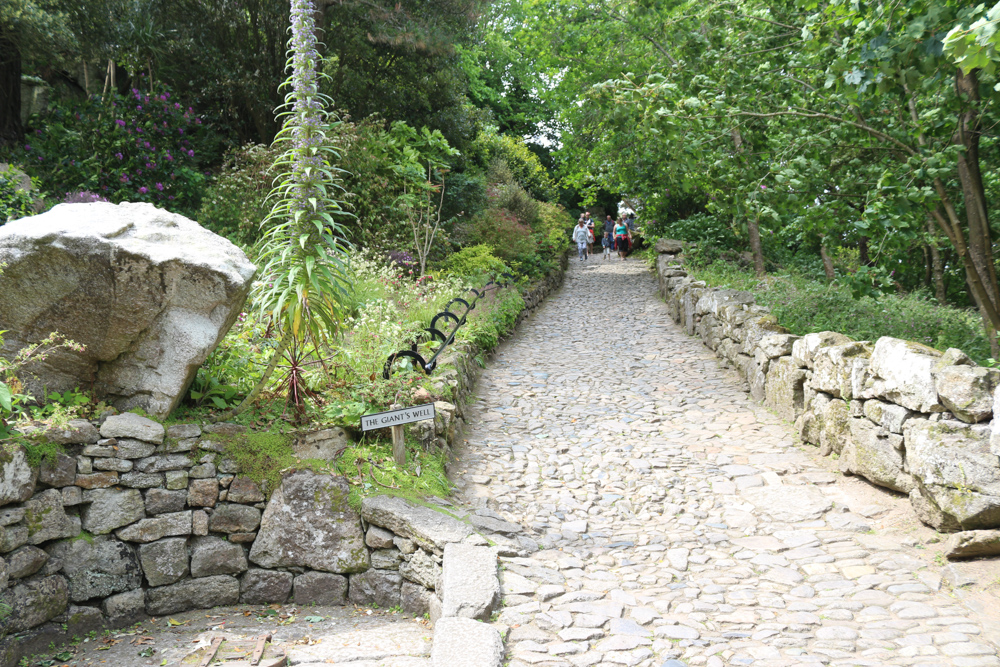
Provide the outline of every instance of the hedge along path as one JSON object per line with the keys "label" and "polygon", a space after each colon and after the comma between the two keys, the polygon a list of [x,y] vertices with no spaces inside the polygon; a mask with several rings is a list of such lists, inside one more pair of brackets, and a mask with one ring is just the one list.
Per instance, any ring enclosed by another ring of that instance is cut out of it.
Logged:
{"label": "hedge along path", "polygon": [[790,426],[748,399],[735,372],[721,368],[713,353],[674,324],[655,290],[655,279],[642,262],[593,260],[572,263],[564,284],[498,353],[480,380],[478,405],[469,410],[470,427],[456,467],[468,503],[495,507],[503,517],[525,526],[540,548],[528,558],[503,557],[504,610],[497,621],[511,627],[507,642],[510,667],[553,665],[709,665],[999,665],[1000,624],[968,594],[949,588],[950,569],[934,559],[934,532],[909,520],[907,501],[832,472],[830,464],[797,444]]}

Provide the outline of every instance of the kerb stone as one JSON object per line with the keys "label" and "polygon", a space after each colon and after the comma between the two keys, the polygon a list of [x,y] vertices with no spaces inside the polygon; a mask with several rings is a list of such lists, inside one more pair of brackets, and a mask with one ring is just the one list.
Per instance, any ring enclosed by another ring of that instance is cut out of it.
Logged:
{"label": "kerb stone", "polygon": [[450,543],[445,546],[442,579],[442,613],[446,618],[455,616],[488,621],[493,612],[498,608],[500,600],[500,585],[497,573],[497,560],[495,551],[488,547],[481,547],[458,543]]}

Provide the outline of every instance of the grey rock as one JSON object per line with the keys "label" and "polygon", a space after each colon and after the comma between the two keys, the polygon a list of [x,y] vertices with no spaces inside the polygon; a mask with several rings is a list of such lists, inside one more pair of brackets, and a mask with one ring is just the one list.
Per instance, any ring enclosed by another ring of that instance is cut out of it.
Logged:
{"label": "grey rock", "polygon": [[789,357],[783,357],[771,361],[766,378],[764,390],[765,404],[777,412],[779,416],[787,421],[792,422],[804,411],[804,387],[807,375],[805,370],[801,368]]}
{"label": "grey rock", "polygon": [[23,502],[29,499],[33,494],[38,475],[38,471],[29,465],[24,447],[18,445],[11,445],[0,448],[0,506]]}
{"label": "grey rock", "polygon": [[496,553],[490,547],[480,547],[450,542],[445,548],[442,578],[442,613],[444,617],[457,616],[488,621],[493,612],[498,608],[500,601],[500,587],[497,571]]}
{"label": "grey rock", "polygon": [[388,529],[399,536],[410,539],[420,546],[439,555],[443,554],[445,545],[454,542],[460,542],[473,532],[470,526],[442,513],[426,507],[413,504],[399,497],[383,496],[369,496],[362,501],[362,515],[368,522]]}
{"label": "grey rock", "polygon": [[128,488],[147,489],[162,487],[164,484],[164,478],[162,474],[158,473],[144,473],[132,471],[121,475],[119,479],[119,484]]}
{"label": "grey rock", "polygon": [[255,268],[237,247],[191,220],[144,203],[112,203],[62,204],[41,215],[4,225],[0,232],[0,263],[6,263],[4,293],[0,295],[0,329],[22,333],[8,339],[8,355],[56,330],[82,344],[83,352],[63,351],[52,355],[27,385],[37,395],[42,387],[59,392],[92,383],[98,395],[109,398],[121,410],[141,407],[153,416],[164,417],[174,409],[200,366],[235,321],[249,291]]}
{"label": "grey rock", "polygon": [[121,473],[126,473],[131,471],[134,465],[132,461],[128,459],[116,458],[95,458],[93,462],[93,467],[95,470],[114,471]]}
{"label": "grey rock", "polygon": [[65,611],[68,605],[68,593],[66,581],[62,576],[55,575],[37,579],[27,580],[16,585],[2,594],[0,598],[10,609],[9,613],[0,620],[0,629],[4,634],[22,632],[38,626],[54,618]]}
{"label": "grey rock", "polygon": [[194,479],[201,479],[214,478],[217,473],[215,465],[209,462],[210,463],[205,463],[192,467],[189,471],[189,478]]}
{"label": "grey rock", "polygon": [[349,578],[348,599],[353,603],[359,605],[370,605],[375,604],[382,608],[390,608],[400,605],[402,577],[395,571],[369,569],[361,574],[352,574]]}
{"label": "grey rock", "polygon": [[200,437],[202,433],[202,429],[196,424],[175,424],[168,427],[166,431],[166,437],[175,440],[180,440]]}
{"label": "grey rock", "polygon": [[170,490],[186,490],[188,486],[188,475],[186,471],[169,471],[164,474],[166,488]]}
{"label": "grey rock", "polygon": [[43,484],[56,488],[60,488],[73,485],[75,481],[76,474],[77,462],[75,458],[64,454],[58,453],[53,461],[46,460],[42,462],[39,471],[38,481]]}
{"label": "grey rock", "polygon": [[875,399],[864,401],[864,415],[873,422],[880,425],[891,433],[902,434],[905,421],[915,414],[906,408],[892,403],[888,403]]}
{"label": "grey rock", "polygon": [[330,428],[303,434],[296,438],[292,445],[295,456],[301,459],[319,459],[331,461],[339,457],[351,442],[345,431],[341,428]]}
{"label": "grey rock", "polygon": [[426,588],[435,589],[442,572],[442,568],[426,551],[418,550],[412,555],[408,561],[401,563],[398,567],[400,573],[405,579],[420,584]]}
{"label": "grey rock", "polygon": [[312,571],[295,577],[293,584],[293,602],[298,605],[332,605],[341,606],[346,604],[348,585],[348,577],[334,574]]}
{"label": "grey rock", "polygon": [[655,245],[655,251],[659,254],[672,254],[674,255],[682,253],[685,245],[684,241],[673,240],[669,239],[658,239]]}
{"label": "grey rock", "polygon": [[191,467],[193,462],[190,457],[183,454],[172,454],[168,455],[151,456],[138,460],[135,465],[135,469],[139,472],[150,473],[155,473],[178,470],[183,470]]}
{"label": "grey rock", "polygon": [[371,552],[371,566],[376,569],[393,570],[399,569],[403,556],[399,549],[392,548],[390,549],[376,549]]}
{"label": "grey rock", "polygon": [[263,502],[266,500],[257,483],[244,476],[237,475],[230,484],[228,498],[229,502],[250,504],[254,503]]}
{"label": "grey rock", "polygon": [[49,558],[49,554],[37,547],[26,545],[19,548],[5,557],[7,563],[8,575],[10,579],[21,579],[32,575],[39,571]]}
{"label": "grey rock", "polygon": [[21,525],[16,526],[9,526],[0,531],[0,553],[7,553],[28,543],[28,527]]}
{"label": "grey rock", "polygon": [[229,503],[222,503],[216,507],[209,520],[209,529],[214,532],[235,533],[247,533],[257,530],[261,522],[261,511],[251,506]]}
{"label": "grey rock", "polygon": [[196,578],[224,574],[238,574],[248,569],[246,554],[243,547],[214,536],[196,537],[192,542],[191,557],[191,575]]}
{"label": "grey rock", "polygon": [[100,489],[89,489],[84,492],[83,497],[85,505],[81,514],[83,529],[95,535],[106,534],[117,528],[127,525],[139,520],[145,516],[144,502],[140,491],[134,489],[124,490]]}
{"label": "grey rock", "polygon": [[240,586],[237,578],[226,575],[219,575],[210,577],[186,580],[170,585],[147,589],[145,596],[145,605],[146,613],[155,616],[160,616],[195,609],[205,609],[217,606],[235,605],[239,602]]}
{"label": "grey rock", "polygon": [[293,575],[289,572],[276,571],[261,569],[250,569],[243,576],[241,580],[241,592],[240,603],[258,605],[262,604],[283,603],[288,599],[293,587]]}
{"label": "grey rock", "polygon": [[69,588],[70,599],[75,602],[107,597],[113,594],[139,588],[142,582],[142,572],[134,547],[109,536],[98,536],[89,541],[82,539],[58,542],[45,548],[51,559],[63,562],[62,574],[66,577]]}
{"label": "grey rock", "polygon": [[126,438],[151,443],[160,444],[164,441],[165,429],[161,424],[150,419],[131,412],[126,412],[121,414],[108,417],[101,426],[100,431],[101,436],[105,438]]}
{"label": "grey rock", "polygon": [[116,532],[117,537],[132,542],[148,543],[170,536],[183,536],[190,535],[192,531],[192,510],[159,515],[151,518],[142,519]]}
{"label": "grey rock", "polygon": [[387,549],[393,547],[393,538],[395,537],[393,533],[378,526],[371,525],[366,532],[365,541],[366,545],[374,549]]}
{"label": "grey rock", "polygon": [[850,342],[843,344],[824,346],[817,349],[813,357],[813,373],[810,383],[815,390],[825,392],[834,397],[849,400],[853,399],[853,384],[852,379],[856,361],[862,361],[864,366],[868,365],[874,347],[868,342]]}
{"label": "grey rock", "polygon": [[145,494],[145,506],[147,514],[156,515],[183,511],[186,505],[187,495],[186,491],[151,488]]}
{"label": "grey rock", "polygon": [[794,342],[791,357],[795,365],[801,368],[813,369],[816,355],[821,348],[844,345],[853,342],[850,338],[841,333],[826,331],[827,332],[811,333],[806,335]]}
{"label": "grey rock", "polygon": [[[98,442],[100,438],[98,430],[87,419],[71,419],[63,426],[51,426],[47,428],[37,436],[46,441],[60,445],[91,444]],[[35,432],[30,435],[35,436]]]}
{"label": "grey rock", "polygon": [[976,423],[990,418],[993,413],[993,395],[1000,382],[1000,370],[975,366],[958,365],[943,367],[933,373],[934,386],[943,405],[959,419],[968,423]]}
{"label": "grey rock", "polygon": [[172,537],[141,545],[139,549],[139,557],[141,565],[149,586],[156,587],[175,583],[185,577],[189,573],[188,562],[187,538]]}
{"label": "grey rock", "polygon": [[62,497],[62,503],[64,507],[76,506],[82,504],[82,490],[80,487],[72,486],[67,486],[60,489]]}
{"label": "grey rock", "polygon": [[145,596],[143,589],[135,589],[137,590],[128,591],[109,596],[102,601],[101,606],[104,613],[109,619],[124,619],[136,617],[144,612]]}
{"label": "grey rock", "polygon": [[507,535],[513,535],[522,531],[521,526],[508,521],[500,520],[491,517],[472,515],[469,518],[471,524],[477,528],[491,532]]}
{"label": "grey rock", "polygon": [[944,411],[945,407],[940,403],[932,374],[933,370],[941,355],[937,350],[914,342],[887,337],[882,337],[876,342],[869,369],[872,378],[868,381],[862,398],[881,398],[914,411],[927,413]]}
{"label": "grey rock", "polygon": [[986,425],[971,425],[951,420],[909,420],[904,428],[907,469],[917,483],[917,489],[925,504],[918,508],[919,503],[913,506],[921,519],[940,530],[950,531],[994,528],[1000,525],[1000,466],[990,448],[990,428]]}
{"label": "grey rock", "polygon": [[119,484],[119,473],[111,471],[103,472],[89,474],[77,474],[75,481],[75,485],[85,489],[108,489]]}
{"label": "grey rock", "polygon": [[67,515],[62,504],[62,492],[53,488],[34,495],[31,500],[24,503],[25,515],[24,522],[28,530],[28,543],[35,545],[51,540],[74,537],[80,533],[81,527],[80,518]]}
{"label": "grey rock", "polygon": [[219,497],[219,487],[217,479],[212,478],[210,479],[194,479],[190,480],[187,487],[188,491],[188,505],[192,507],[214,507]]}
{"label": "grey rock", "polygon": [[502,636],[497,629],[489,625],[465,618],[454,618],[444,617],[435,623],[434,636],[431,654],[431,667],[454,667],[458,665],[465,667],[501,667],[505,654]]}
{"label": "grey rock", "polygon": [[69,605],[65,615],[65,619],[66,633],[75,636],[81,636],[87,633],[101,629],[104,623],[104,616],[101,611],[97,607]]}
{"label": "grey rock", "polygon": [[359,572],[369,567],[369,555],[365,546],[359,518],[348,504],[349,486],[342,477],[318,474],[308,470],[299,470],[285,475],[280,486],[273,494],[265,510],[257,537],[250,553],[250,561],[264,568],[291,567],[296,566],[337,573]]}
{"label": "grey rock", "polygon": [[154,454],[157,445],[132,438],[118,438],[117,441],[115,456],[126,459],[139,459],[148,457]]}
{"label": "grey rock", "polygon": [[962,531],[952,535],[945,546],[947,558],[954,559],[993,556],[1000,555],[1000,530],[978,530],[976,531]]}
{"label": "grey rock", "polygon": [[430,610],[430,599],[433,593],[422,585],[408,581],[402,581],[400,594],[401,600],[400,604],[403,611],[418,617],[428,614]]}
{"label": "grey rock", "polygon": [[839,463],[841,471],[860,475],[872,482],[881,486],[908,494],[914,487],[913,479],[904,469],[903,437],[896,434],[888,433],[865,418],[851,419],[850,429],[851,438],[844,448]]}
{"label": "grey rock", "polygon": [[13,508],[8,508],[0,510],[0,526],[8,526],[16,524],[22,521],[25,515],[25,511],[23,507],[17,507]]}

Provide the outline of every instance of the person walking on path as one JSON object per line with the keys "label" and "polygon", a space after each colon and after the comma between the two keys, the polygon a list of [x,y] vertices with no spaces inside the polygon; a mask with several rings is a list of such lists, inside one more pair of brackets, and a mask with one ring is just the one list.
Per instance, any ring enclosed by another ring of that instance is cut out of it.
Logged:
{"label": "person walking on path", "polygon": [[609,236],[613,241],[614,235],[614,230],[615,224],[609,215],[604,222],[603,230],[605,235]]}
{"label": "person walking on path", "polygon": [[611,258],[611,253],[612,247],[614,243],[611,231],[606,231],[603,236],[602,240],[603,252],[603,257],[606,261]]}
{"label": "person walking on path", "polygon": [[578,226],[574,228],[573,239],[576,242],[580,261],[586,260],[588,256],[589,231],[586,226],[583,217],[578,222]]}
{"label": "person walking on path", "polygon": [[588,256],[593,253],[593,245],[595,241],[595,226],[593,220],[588,217],[587,216],[586,225],[588,233],[588,245],[587,249],[588,253]]}
{"label": "person walking on path", "polygon": [[628,252],[631,244],[631,234],[626,224],[619,218],[615,228],[615,246],[622,261],[625,261]]}

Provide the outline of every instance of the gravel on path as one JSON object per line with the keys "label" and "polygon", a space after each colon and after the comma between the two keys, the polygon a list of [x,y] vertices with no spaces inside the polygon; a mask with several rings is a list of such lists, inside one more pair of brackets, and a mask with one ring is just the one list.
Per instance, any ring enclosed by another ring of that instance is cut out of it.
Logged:
{"label": "gravel on path", "polygon": [[510,667],[617,665],[676,667],[683,665],[911,665],[998,666],[997,632],[988,614],[974,613],[914,539],[880,531],[885,523],[874,518],[901,500],[841,476],[814,453],[798,446],[789,426],[747,398],[735,373],[723,368],[710,350],[675,326],[655,291],[655,279],[642,262],[594,259],[572,263],[565,282],[496,354],[480,381],[460,457],[453,470],[468,504],[495,509],[506,519],[524,526],[541,549],[529,557],[503,557],[504,608],[497,621],[510,627],[507,644]]}

